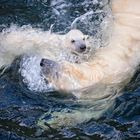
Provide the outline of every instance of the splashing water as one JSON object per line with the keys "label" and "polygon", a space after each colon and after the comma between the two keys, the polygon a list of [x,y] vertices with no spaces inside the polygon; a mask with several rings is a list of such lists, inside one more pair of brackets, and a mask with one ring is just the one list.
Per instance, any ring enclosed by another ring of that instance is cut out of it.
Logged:
{"label": "splashing water", "polygon": [[[71,95],[66,95],[62,93],[53,92],[53,87],[47,83],[42,76],[39,65],[41,57],[37,55],[34,54],[30,55],[24,56],[18,64],[21,68],[15,69],[17,65],[13,63],[12,68],[6,70],[0,78],[0,139],[15,139],[19,140],[26,139],[78,139],[100,139],[98,140],[107,139],[117,140],[124,139],[133,139],[135,140],[140,139],[140,112],[139,114],[140,106],[140,88],[139,90],[140,81],[139,70],[136,74],[128,86],[127,86],[119,97],[115,93],[111,95],[105,96],[102,98],[92,100],[78,100]],[[70,28],[77,28],[84,32],[85,34],[94,36],[96,47],[105,46],[108,42],[109,34],[102,34],[107,30],[109,30],[110,26],[111,15],[109,7],[106,5],[109,1],[97,0],[50,0],[52,1],[44,0],[39,1],[37,0],[12,0],[14,1],[0,0],[0,30],[2,33],[19,31],[19,37],[23,32],[27,36],[41,38],[41,43],[45,41],[46,30],[48,31],[52,25],[52,32],[66,33]],[[68,125],[72,118],[74,124],[76,124],[75,120],[80,121],[80,124],[74,126],[55,129],[50,128],[49,124],[58,120],[56,118],[62,119],[62,122],[66,122]],[[59,59],[66,59],[65,54],[62,53]],[[25,87],[20,83],[22,82],[28,87]],[[99,95],[103,95],[100,92]],[[37,28],[41,28],[41,30]],[[97,117],[101,115],[101,117]]]}
{"label": "splashing water", "polygon": [[22,60],[21,65],[19,70],[21,74],[21,76],[25,77],[23,79],[23,81],[26,85],[27,83],[28,88],[32,91],[40,91],[38,92],[48,91],[48,92],[53,90],[52,85],[48,83],[46,83],[42,75],[41,76],[41,71],[40,64],[41,58],[40,58],[36,56],[32,56],[28,57],[24,56]]}

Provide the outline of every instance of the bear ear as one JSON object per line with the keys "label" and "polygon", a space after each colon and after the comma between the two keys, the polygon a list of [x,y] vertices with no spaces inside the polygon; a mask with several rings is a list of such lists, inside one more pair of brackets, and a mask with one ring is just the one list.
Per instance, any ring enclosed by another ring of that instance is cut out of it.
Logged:
{"label": "bear ear", "polygon": [[85,40],[89,39],[90,36],[88,35],[84,35]]}

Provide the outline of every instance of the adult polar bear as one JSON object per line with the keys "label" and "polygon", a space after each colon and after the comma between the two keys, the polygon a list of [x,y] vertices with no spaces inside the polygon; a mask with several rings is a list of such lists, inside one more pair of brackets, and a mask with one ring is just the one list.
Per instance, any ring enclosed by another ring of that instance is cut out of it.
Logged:
{"label": "adult polar bear", "polygon": [[[92,118],[96,119],[103,115],[110,107],[114,105],[114,100],[118,96],[118,92],[128,83],[134,74],[140,62],[140,0],[112,0],[112,11],[114,16],[114,20],[112,30],[112,35],[110,40],[108,46],[101,49],[96,53],[94,58],[90,62],[86,62],[79,64],[74,64],[67,62],[58,63],[47,59],[42,59],[40,64],[43,72],[46,78],[49,82],[53,83],[54,87],[57,91],[64,91],[64,93],[72,93],[80,99],[77,101],[83,105],[72,110],[67,112],[65,110],[60,112],[56,112],[49,114],[46,114],[41,117],[38,122],[38,125],[44,128],[47,128],[46,123],[53,127],[67,126],[72,126],[83,122],[88,121]],[[47,118],[46,115],[49,115],[50,119],[46,120],[43,118]],[[50,118],[51,114],[52,118]]]}
{"label": "adult polar bear", "polygon": [[[82,89],[86,87],[91,88],[92,94],[85,96],[91,98],[92,97],[98,96],[98,94],[94,95],[94,90],[98,89],[98,85],[113,85],[119,92],[124,86],[124,85],[128,83],[134,74],[135,71],[140,62],[140,0],[112,0],[112,10],[114,17],[112,36],[108,46],[99,50],[92,61],[79,64],[72,64],[68,62],[64,62],[60,64],[50,61],[47,59],[42,59],[41,64],[43,72],[49,82],[53,83],[55,89],[59,91],[71,92],[78,89]],[[85,94],[85,92],[73,92],[75,96],[82,98]],[[54,63],[54,70],[57,66],[58,71],[53,73],[49,73],[53,71],[53,67],[48,67],[50,63]]]}
{"label": "adult polar bear", "polygon": [[41,58],[47,56],[52,59],[55,60],[57,59],[58,60],[59,55],[64,51],[66,55],[73,53],[79,54],[85,52],[87,47],[86,44],[86,37],[81,31],[74,29],[70,31],[66,34],[65,35],[61,35],[53,33],[48,32],[44,32],[40,30],[34,29],[30,27],[23,27],[21,28],[13,26],[9,29],[7,29],[7,30],[0,33],[0,66],[11,64],[12,62],[17,56],[25,54],[30,55],[39,55]]}

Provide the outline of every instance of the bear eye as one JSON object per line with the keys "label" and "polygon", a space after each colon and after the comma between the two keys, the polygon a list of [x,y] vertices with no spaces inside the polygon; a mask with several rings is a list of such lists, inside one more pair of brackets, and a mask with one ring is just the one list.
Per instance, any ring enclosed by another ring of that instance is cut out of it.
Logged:
{"label": "bear eye", "polygon": [[72,39],[71,42],[74,43],[76,41]]}
{"label": "bear eye", "polygon": [[82,39],[85,41],[85,38]]}

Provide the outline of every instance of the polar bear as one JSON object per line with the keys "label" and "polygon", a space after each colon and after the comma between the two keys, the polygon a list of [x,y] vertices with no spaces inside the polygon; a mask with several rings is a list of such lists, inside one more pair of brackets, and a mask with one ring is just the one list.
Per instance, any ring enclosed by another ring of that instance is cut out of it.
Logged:
{"label": "polar bear", "polygon": [[[49,82],[53,84],[55,89],[59,91],[72,92],[76,97],[80,98],[87,97],[91,98],[95,96],[94,92],[93,87],[97,89],[99,85],[103,84],[108,85],[112,85],[119,91],[128,83],[134,74],[140,62],[140,30],[139,32],[140,26],[140,0],[112,0],[112,10],[114,18],[112,36],[107,47],[105,47],[96,52],[95,57],[90,62],[86,62],[79,64],[72,64],[68,62],[64,62],[60,64],[56,62],[46,59],[42,59],[41,63],[40,63],[44,74]],[[75,91],[83,88],[88,89],[92,88],[91,92],[93,93],[88,96],[85,92],[75,92]],[[53,72],[53,66],[55,70]]]}
{"label": "polar bear", "polygon": [[64,55],[61,57],[65,59],[69,56],[74,55],[78,56],[81,54],[85,53],[87,49],[86,36],[80,30],[74,29],[70,30],[67,34],[62,35],[54,33],[51,33],[47,31],[43,31],[29,27],[21,27],[21,28],[13,26],[9,29],[0,33],[0,59],[0,66],[11,64],[11,63],[17,56],[25,54],[30,55],[40,55],[38,56],[43,57],[47,56],[52,59],[55,60],[59,58],[59,60],[60,55]]}
{"label": "polar bear", "polygon": [[[87,104],[90,106],[95,103],[95,111],[92,106],[91,109],[86,107],[77,109],[77,108],[73,109],[70,113],[65,112],[55,112],[52,114],[52,118],[46,121],[51,127],[70,126],[87,121],[92,118],[99,118],[107,110],[112,106],[114,101],[110,99],[111,100],[103,100],[104,102],[97,112],[97,105],[101,104],[100,99],[104,99],[107,97],[113,96],[113,98],[117,97],[122,88],[128,83],[134,74],[137,68],[140,63],[140,0],[111,0],[111,6],[114,18],[112,30],[112,35],[109,42],[108,46],[100,49],[96,53],[94,58],[88,62],[84,62],[80,64],[74,64],[67,62],[59,63],[55,61],[48,59],[42,59],[40,63],[43,73],[45,77],[54,87],[56,91],[60,91],[60,93],[68,94],[71,93],[77,98],[79,102],[84,102],[84,105]],[[44,116],[39,120],[38,125],[46,129],[46,126],[44,125],[45,119],[42,119]],[[96,106],[96,100],[99,99],[99,102]]]}

